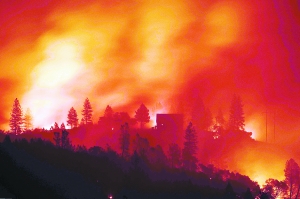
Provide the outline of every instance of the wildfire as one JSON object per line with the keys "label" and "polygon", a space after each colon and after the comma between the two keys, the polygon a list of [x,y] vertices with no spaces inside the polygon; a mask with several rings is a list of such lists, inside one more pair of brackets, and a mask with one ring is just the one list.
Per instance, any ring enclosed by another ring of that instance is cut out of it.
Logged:
{"label": "wildfire", "polygon": [[[226,59],[218,53],[246,41],[248,35],[244,35],[247,23],[245,12],[245,6],[242,2],[222,1],[217,2],[201,1],[199,5],[194,1],[175,0],[164,1],[142,1],[138,3],[130,1],[117,1],[108,5],[96,1],[92,3],[74,5],[70,8],[66,6],[54,7],[42,20],[46,25],[39,34],[25,42],[18,40],[13,42],[1,52],[0,64],[7,67],[7,76],[24,78],[21,103],[22,107],[31,109],[34,127],[43,127],[48,128],[56,122],[61,123],[66,121],[68,110],[73,106],[80,115],[84,99],[88,97],[92,104],[94,112],[94,122],[103,113],[103,109],[109,104],[115,109],[122,108],[122,111],[134,112],[140,103],[145,103],[150,110],[151,126],[155,125],[157,113],[168,113],[167,108],[163,107],[151,110],[157,101],[163,101],[166,106],[179,93],[194,92],[183,89],[187,85],[197,89],[202,83],[208,88],[209,98],[218,97],[224,103],[223,97],[227,94],[223,89],[223,81],[220,91],[214,92],[210,89],[219,77],[214,78],[214,82],[186,83],[197,75],[215,65],[221,64],[225,72],[231,67],[235,59],[230,60],[223,66],[219,60]],[[265,172],[265,176],[260,174],[244,165],[232,166],[257,180],[259,184],[263,183],[267,176],[282,177],[283,164],[280,160],[279,169],[268,170],[257,166],[257,170]],[[262,140],[263,125],[261,117],[253,116],[246,121],[246,130],[252,133],[252,138]],[[247,158],[240,161],[243,163],[253,161],[252,155],[247,154]],[[29,46],[28,49],[19,50],[20,46]],[[266,165],[268,162],[260,162],[255,165]],[[259,150],[253,154],[260,154]],[[17,28],[23,29],[23,25]]]}
{"label": "wildfire", "polygon": [[[99,4],[92,4],[76,8],[74,11],[58,10],[50,14],[46,21],[54,24],[54,28],[44,33],[37,42],[36,47],[39,57],[43,57],[33,68],[31,72],[31,86],[23,97],[22,103],[24,107],[29,107],[32,111],[34,126],[48,126],[55,121],[60,122],[66,121],[67,110],[72,106],[81,108],[83,99],[88,96],[92,103],[98,104],[94,108],[96,113],[101,112],[106,105],[110,103],[113,107],[126,106],[130,113],[138,104],[132,105],[138,95],[144,95],[149,106],[153,106],[155,100],[167,100],[182,83],[179,79],[184,79],[186,71],[200,70],[197,68],[182,65],[182,61],[191,59],[190,54],[194,51],[193,46],[188,46],[187,43],[177,44],[178,37],[182,37],[188,26],[198,20],[203,19],[208,29],[198,33],[202,38],[209,42],[205,44],[197,43],[199,48],[212,50],[216,46],[222,46],[234,43],[237,39],[237,33],[240,21],[236,21],[238,7],[232,4],[216,4],[207,12],[203,12],[199,19],[191,15],[190,6],[186,1],[179,0],[177,1],[147,1],[143,3],[131,5],[120,3],[104,12],[104,8]],[[134,12],[127,12],[130,6],[134,6]],[[217,31],[219,26],[221,26],[221,32]],[[34,58],[35,52],[31,53]],[[42,111],[43,117],[39,116]],[[40,52],[45,52],[41,56]]]}

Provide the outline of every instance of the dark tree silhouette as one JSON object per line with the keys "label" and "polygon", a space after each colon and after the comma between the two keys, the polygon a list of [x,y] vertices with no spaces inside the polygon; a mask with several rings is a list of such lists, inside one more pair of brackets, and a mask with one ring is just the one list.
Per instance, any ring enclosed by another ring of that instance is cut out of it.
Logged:
{"label": "dark tree silhouette", "polygon": [[61,140],[61,147],[65,149],[71,149],[72,147],[69,137],[69,132],[65,130],[62,131]]}
{"label": "dark tree silhouette", "polygon": [[57,122],[55,122],[54,125],[54,130],[59,130],[60,129]]}
{"label": "dark tree silhouette", "polygon": [[22,132],[23,120],[23,116],[22,109],[20,105],[19,100],[16,98],[14,101],[10,118],[9,123],[10,128],[12,133],[19,134]]}
{"label": "dark tree silhouette", "polygon": [[197,166],[197,160],[196,156],[197,150],[197,137],[196,132],[194,128],[192,123],[190,122],[185,132],[185,139],[184,146],[182,154],[183,164],[184,168],[185,168],[189,170],[195,170]]}
{"label": "dark tree silhouette", "polygon": [[71,128],[71,129],[78,126],[78,119],[76,110],[72,107],[71,108],[69,111],[67,118],[68,119],[67,122],[67,126],[68,124]]}
{"label": "dark tree silhouette", "polygon": [[129,152],[130,140],[129,127],[128,123],[123,124],[125,125],[121,125],[121,129],[120,142],[121,153],[122,157],[127,158],[129,157]]}
{"label": "dark tree silhouette", "polygon": [[169,145],[169,149],[168,153],[170,162],[171,164],[171,168],[176,168],[180,167],[181,163],[181,150],[177,143],[173,143]]}
{"label": "dark tree silhouette", "polygon": [[24,118],[24,126],[26,131],[32,129],[33,125],[32,124],[32,117],[30,109],[28,108],[26,111]]}
{"label": "dark tree silhouette", "polygon": [[61,146],[61,142],[60,133],[58,132],[54,132],[54,136],[53,141],[54,139],[55,145],[56,147],[60,147]]}
{"label": "dark tree silhouette", "polygon": [[106,132],[107,131],[111,131],[111,130],[115,128],[113,127],[119,126],[122,124],[117,125],[114,117],[114,113],[111,107],[112,106],[107,105],[106,110],[105,108],[104,115],[101,117],[99,117],[98,124],[103,126]]}
{"label": "dark tree silhouette", "polygon": [[244,199],[254,199],[254,198],[250,190],[250,188],[247,188],[247,190],[244,194]]}
{"label": "dark tree silhouette", "polygon": [[134,143],[134,149],[137,153],[139,155],[143,158],[145,158],[147,154],[150,147],[149,140],[146,138],[141,137],[139,134],[137,134],[135,139],[133,143]]}
{"label": "dark tree silhouette", "polygon": [[84,102],[82,113],[84,124],[91,124],[92,122],[92,111],[93,113],[92,108],[90,102],[88,98],[86,98]]}
{"label": "dark tree silhouette", "polygon": [[149,111],[144,104],[141,104],[139,108],[135,113],[135,118],[139,123],[140,121],[140,127],[143,128],[145,123],[148,123],[150,120]]}
{"label": "dark tree silhouette", "polygon": [[63,122],[60,127],[60,129],[65,130],[65,126]]}
{"label": "dark tree silhouette", "polygon": [[236,193],[234,191],[230,182],[228,182],[227,186],[226,186],[223,199],[236,199]]}
{"label": "dark tree silhouette", "polygon": [[284,172],[285,172],[285,181],[288,186],[289,190],[288,193],[290,199],[295,198],[297,198],[299,194],[300,185],[300,181],[299,177],[300,171],[298,164],[296,163],[294,159],[291,159],[287,161],[286,164]]}
{"label": "dark tree silhouette", "polygon": [[236,95],[234,95],[230,108],[230,113],[228,125],[229,129],[233,131],[244,131],[245,121],[244,116],[243,105],[240,97]]}
{"label": "dark tree silhouette", "polygon": [[259,199],[271,199],[268,193],[262,192],[261,194],[260,192]]}
{"label": "dark tree silhouette", "polygon": [[114,113],[111,107],[112,106],[107,105],[107,106],[104,113],[104,117],[107,118],[112,118]]}
{"label": "dark tree silhouette", "polygon": [[147,159],[154,169],[159,170],[163,169],[164,167],[165,169],[168,164],[168,161],[166,156],[161,146],[159,145],[155,146],[157,147],[150,147],[147,154]]}

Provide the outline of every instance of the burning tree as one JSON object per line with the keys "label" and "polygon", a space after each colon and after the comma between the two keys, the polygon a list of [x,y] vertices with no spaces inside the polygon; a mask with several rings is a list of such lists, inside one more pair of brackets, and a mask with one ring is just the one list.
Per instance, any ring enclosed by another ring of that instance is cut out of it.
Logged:
{"label": "burning tree", "polygon": [[129,157],[129,152],[130,140],[129,127],[128,123],[123,124],[125,125],[121,125],[121,129],[120,142],[120,146],[122,153],[122,157],[126,157],[125,158]]}
{"label": "burning tree", "polygon": [[90,102],[88,98],[86,98],[84,102],[82,113],[84,124],[91,124],[92,122],[92,111],[93,113],[92,108]]}
{"label": "burning tree", "polygon": [[185,132],[185,139],[183,151],[182,153],[183,165],[186,169],[191,170],[195,170],[197,166],[197,160],[196,156],[197,150],[197,137],[196,132],[194,128],[192,123],[190,122]]}
{"label": "burning tree", "polygon": [[289,198],[292,199],[294,196],[294,198],[298,198],[299,193],[300,189],[300,178],[299,173],[300,175],[300,170],[298,164],[296,163],[294,159],[291,159],[286,162],[285,171],[284,169],[285,175],[285,181],[288,186],[289,190],[288,189],[289,194]]}
{"label": "burning tree", "polygon": [[78,119],[76,110],[72,107],[71,108],[69,111],[67,118],[68,118],[67,123],[67,125],[71,126],[71,130],[73,127],[77,127],[78,125]]}
{"label": "burning tree", "polygon": [[12,109],[11,116],[9,121],[9,125],[12,133],[18,134],[22,132],[23,119],[23,115],[21,107],[18,99],[16,98],[14,101]]}
{"label": "burning tree", "polygon": [[135,115],[135,119],[140,122],[140,127],[143,128],[145,123],[148,123],[150,120],[149,111],[144,104],[141,104],[139,108],[135,113],[136,113]]}
{"label": "burning tree", "polygon": [[229,129],[235,131],[244,131],[245,121],[243,107],[242,102],[240,97],[236,95],[234,95],[231,105],[230,110],[229,125]]}
{"label": "burning tree", "polygon": [[288,188],[287,184],[283,181],[281,181],[274,179],[270,179],[266,180],[266,183],[263,188],[263,192],[267,193],[274,198],[284,198],[286,195]]}
{"label": "burning tree", "polygon": [[214,133],[215,131],[214,137],[215,139],[220,137],[224,131],[225,129],[225,121],[223,113],[221,109],[220,110],[219,108],[218,113],[215,119],[215,123],[213,127]]}
{"label": "burning tree", "polygon": [[25,130],[29,130],[32,129],[33,125],[32,124],[32,117],[30,109],[28,108],[26,111],[24,118],[24,124]]}

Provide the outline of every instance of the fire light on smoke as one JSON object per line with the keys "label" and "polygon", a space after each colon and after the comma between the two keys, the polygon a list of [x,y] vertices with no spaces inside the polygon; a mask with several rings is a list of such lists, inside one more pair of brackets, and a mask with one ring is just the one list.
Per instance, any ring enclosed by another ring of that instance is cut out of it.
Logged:
{"label": "fire light on smoke", "polygon": [[33,124],[38,127],[44,127],[49,128],[56,120],[55,116],[60,115],[59,121],[60,120],[65,118],[63,112],[67,113],[69,107],[74,101],[74,97],[68,94],[70,82],[74,82],[78,78],[85,68],[85,65],[81,58],[80,45],[71,40],[59,40],[50,44],[45,50],[45,59],[38,64],[31,73],[31,78],[33,79],[34,83],[30,90],[23,98],[23,104],[32,110],[33,120]]}
{"label": "fire light on smoke", "polygon": [[208,29],[207,35],[206,36],[208,40],[207,40],[211,45],[216,46],[225,46],[233,43],[237,40],[239,40],[239,33],[242,29],[241,28],[241,24],[239,20],[241,19],[241,16],[237,13],[239,9],[237,7],[240,5],[236,5],[232,3],[224,2],[220,2],[222,3],[217,3],[213,6],[209,12],[206,17],[206,21]]}
{"label": "fire light on smoke", "polygon": [[[87,96],[92,103],[95,115],[93,119],[96,121],[108,103],[116,109],[121,107],[132,113],[140,103],[145,103],[150,107],[155,105],[155,101],[169,99],[185,82],[184,80],[189,73],[198,71],[208,66],[197,58],[199,54],[194,51],[211,52],[200,54],[202,58],[211,58],[214,54],[212,48],[226,46],[234,43],[239,39],[238,34],[241,22],[237,20],[239,13],[237,4],[230,4],[216,3],[208,10],[195,17],[191,12],[192,6],[187,2],[179,0],[177,1],[147,1],[138,4],[120,3],[109,8],[95,2],[70,9],[56,9],[46,17],[45,22],[51,24],[52,28],[44,31],[36,41],[32,50],[27,55],[26,64],[31,67],[29,78],[30,85],[27,86],[27,91],[22,98],[22,106],[32,109],[34,127],[48,127],[56,121],[60,123],[65,122],[68,110],[73,105],[79,113],[82,106],[83,101]],[[189,25],[201,22],[206,28],[202,30],[194,29],[189,30]],[[194,39],[184,33],[188,30],[192,35],[198,35],[199,39],[193,45],[187,40]],[[178,44],[178,39],[183,37],[183,42]],[[155,121],[154,117],[156,113],[152,113],[151,120]],[[142,96],[143,101],[138,99]]]}
{"label": "fire light on smoke", "polygon": [[[252,132],[252,137],[257,140],[264,140],[265,121],[257,105],[268,102],[275,106],[281,104],[288,114],[280,118],[279,113],[276,119],[280,122],[292,121],[287,128],[297,133],[298,117],[299,109],[295,108],[299,100],[295,93],[299,93],[298,69],[292,51],[299,48],[288,44],[297,42],[295,38],[296,29],[289,26],[297,21],[292,17],[293,11],[277,2],[281,12],[277,15],[273,7],[265,2],[247,4],[248,1],[210,1],[206,0],[196,1],[173,0],[145,1],[90,1],[82,3],[74,3],[74,1],[53,1],[55,5],[36,13],[36,7],[40,2],[29,4],[35,9],[24,11],[2,12],[10,15],[2,21],[1,40],[0,63],[2,72],[0,76],[1,94],[6,90],[4,98],[10,105],[16,94],[21,97],[21,104],[24,109],[31,108],[34,127],[50,127],[55,122],[61,123],[66,121],[68,111],[73,105],[79,116],[84,99],[89,97],[94,111],[94,122],[103,113],[103,109],[109,104],[117,111],[128,111],[131,117],[141,103],[145,103],[149,109],[152,122],[151,126],[155,125],[157,112],[168,113],[167,107],[175,100],[184,100],[189,103],[193,97],[193,93],[196,89],[207,103],[214,106],[228,107],[228,100],[233,92],[247,96],[258,96],[262,99],[252,99],[244,106],[255,107],[260,114],[246,117],[246,130]],[[230,165],[234,168],[256,179],[261,183],[266,176],[281,177],[284,165],[280,158],[272,160],[281,163],[271,170],[257,166],[254,170],[245,163],[257,160],[255,155],[260,154],[260,150],[247,153],[247,157],[240,161],[241,165]],[[5,106],[0,109],[5,117],[1,118],[2,125],[8,122],[10,107]],[[163,101],[164,108],[151,110],[157,101]],[[255,165],[269,165],[264,160]],[[258,170],[264,171],[265,175],[259,175]],[[289,13],[289,18],[281,14],[285,12]],[[177,99],[173,96],[190,96]],[[288,40],[281,34],[286,32]],[[299,135],[293,132],[294,137]]]}

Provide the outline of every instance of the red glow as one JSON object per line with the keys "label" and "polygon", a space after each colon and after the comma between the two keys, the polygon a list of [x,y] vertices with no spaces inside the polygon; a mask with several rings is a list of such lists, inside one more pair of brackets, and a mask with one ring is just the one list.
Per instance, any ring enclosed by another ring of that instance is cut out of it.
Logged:
{"label": "red glow", "polygon": [[[63,1],[32,1],[28,3],[13,4],[8,1],[0,1],[0,64],[1,68],[0,77],[0,127],[7,130],[12,101],[18,97],[24,110],[31,108],[34,126],[48,128],[56,122],[66,122],[68,110],[73,106],[80,116],[84,99],[89,96],[94,112],[93,122],[97,123],[99,117],[103,114],[105,107],[109,104],[117,111],[127,111],[132,118],[140,103],[144,103],[149,108],[151,120],[147,127],[155,126],[156,113],[187,113],[190,107],[201,98],[215,116],[220,107],[227,117],[231,97],[235,92],[243,98],[246,121],[246,130],[252,132],[252,137],[258,141],[265,141],[267,133],[269,143],[288,145],[299,137],[300,120],[300,55],[300,38],[298,34],[300,30],[299,5],[296,1],[284,2],[279,0],[275,1],[246,0],[236,1],[186,0],[144,1],[138,3],[132,0],[103,2],[90,0],[83,3],[75,3],[71,0]],[[279,169],[268,172],[266,166],[267,162],[258,160],[252,168],[245,167],[261,150],[247,152],[241,163],[230,165],[234,169],[245,173],[262,183],[266,177],[283,178],[283,162],[286,154],[275,156],[274,160]],[[118,145],[114,139],[120,129],[112,128],[112,133],[102,137],[112,145]],[[83,140],[89,145],[97,144],[100,136],[92,135]],[[82,138],[76,137],[73,142],[81,142]],[[273,154],[273,152],[265,152],[265,156]],[[267,174],[256,173],[257,169]],[[161,101],[162,107],[155,107]],[[153,136],[152,142],[159,138]]]}

